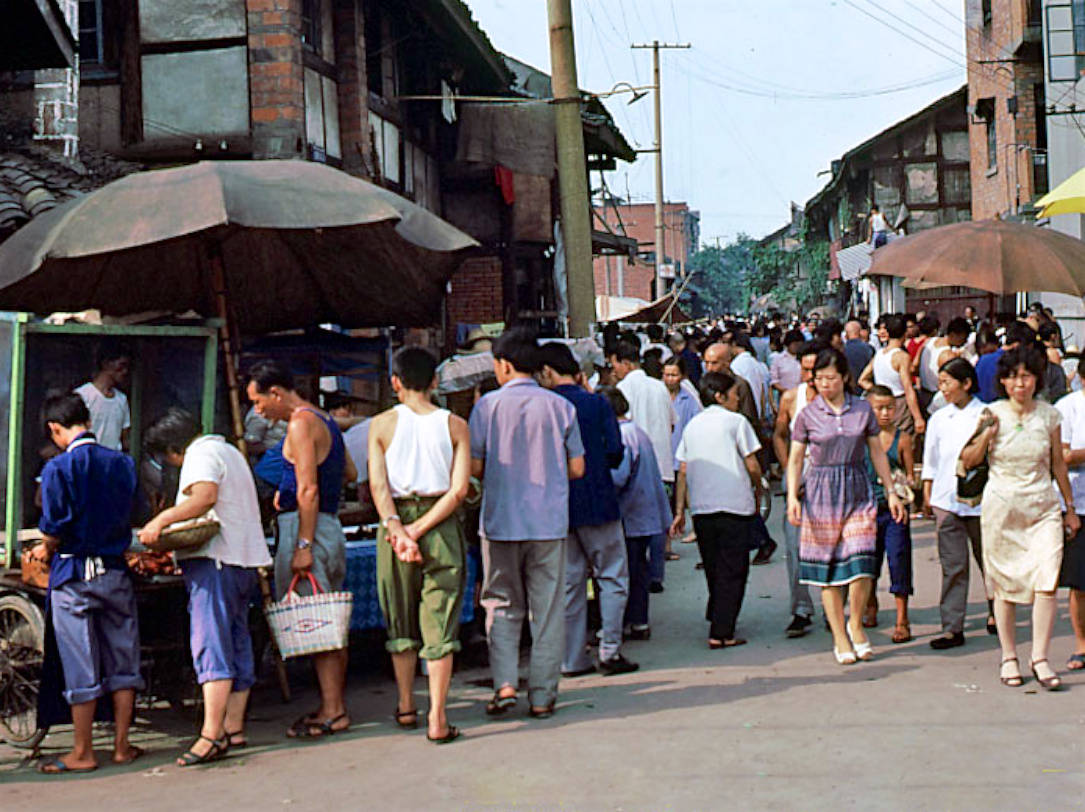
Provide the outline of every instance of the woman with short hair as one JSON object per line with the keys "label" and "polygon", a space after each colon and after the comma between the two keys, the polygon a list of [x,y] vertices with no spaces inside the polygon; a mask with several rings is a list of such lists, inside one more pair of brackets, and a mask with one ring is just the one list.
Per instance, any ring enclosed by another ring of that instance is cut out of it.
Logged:
{"label": "woman with short hair", "polygon": [[[1061,680],[1048,662],[1048,649],[1057,611],[1055,596],[1063,556],[1064,530],[1072,536],[1080,529],[1063,454],[1059,411],[1036,397],[1047,363],[1046,353],[1037,342],[1024,342],[998,359],[996,386],[999,399],[987,406],[993,416],[992,424],[962,450],[961,459],[967,469],[977,467],[987,458],[990,474],[983,495],[981,519],[984,565],[989,591],[993,596],[996,623],[1001,646],[1000,679],[1005,686],[1018,687],[1024,684],[1016,652],[1015,616],[1016,604],[1033,604],[1032,674],[1044,689],[1061,689]],[[1053,477],[1067,505],[1064,517],[1050,482]]]}
{"label": "woman with short hair", "polygon": [[245,713],[250,690],[255,681],[255,667],[248,621],[249,604],[256,594],[258,567],[272,565],[261,523],[255,481],[245,457],[219,434],[202,434],[199,422],[188,412],[174,408],[147,430],[147,445],[181,470],[175,506],[160,512],[139,533],[140,542],[152,548],[165,528],[174,523],[199,517],[213,510],[221,531],[200,547],[175,551],[189,596],[190,640],[193,663],[204,700],[204,715],[201,733],[177,761],[178,766],[190,766],[220,759],[230,749],[247,745],[244,735]]}
{"label": "woman with short hair", "polygon": [[[824,610],[833,634],[834,657],[841,666],[873,658],[873,649],[861,623],[876,573],[877,506],[865,464],[867,450],[878,476],[887,483],[892,481],[887,454],[878,439],[880,430],[870,404],[850,393],[850,370],[844,353],[831,348],[820,351],[814,366],[814,381],[819,394],[797,416],[792,434],[788,465],[788,521],[800,528],[800,582],[821,587]],[[889,510],[894,521],[904,522],[906,508],[891,487],[886,493]],[[843,588],[847,587],[851,608],[851,620],[845,628]],[[804,474],[803,463],[809,449],[809,462]]]}

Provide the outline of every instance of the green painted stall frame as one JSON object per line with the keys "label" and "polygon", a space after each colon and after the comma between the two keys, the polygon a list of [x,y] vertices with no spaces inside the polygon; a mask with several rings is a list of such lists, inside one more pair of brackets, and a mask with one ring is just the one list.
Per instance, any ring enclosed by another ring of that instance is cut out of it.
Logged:
{"label": "green painted stall frame", "polygon": [[50,368],[45,350],[51,342],[53,353],[77,346],[82,367],[83,381],[89,380],[94,369],[85,360],[93,357],[92,348],[103,340],[119,341],[131,347],[133,360],[128,393],[132,422],[128,444],[139,465],[143,432],[147,419],[145,401],[161,398],[162,384],[173,375],[188,371],[189,386],[183,403],[175,404],[198,410],[202,425],[209,430],[216,425],[216,413],[219,319],[181,325],[123,325],[51,324],[39,321],[31,314],[0,311],[0,467],[0,492],[3,496],[3,538],[1,568],[18,566],[17,544],[24,521],[26,477],[24,473],[28,442],[39,443],[44,437],[30,420],[31,400],[40,401],[44,392],[34,392],[28,397],[28,379],[42,379],[44,366]]}

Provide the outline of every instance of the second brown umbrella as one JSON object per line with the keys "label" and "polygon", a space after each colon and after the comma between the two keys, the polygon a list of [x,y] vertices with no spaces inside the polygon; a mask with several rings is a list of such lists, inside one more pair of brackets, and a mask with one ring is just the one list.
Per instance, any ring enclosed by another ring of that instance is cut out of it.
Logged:
{"label": "second brown umbrella", "polygon": [[903,277],[905,286],[923,288],[942,286],[960,286],[976,288],[1001,295],[1025,291],[1057,292],[1079,296],[1085,295],[1085,242],[1050,229],[999,220],[984,220],[949,225],[931,229],[892,242],[874,251],[870,274]]}

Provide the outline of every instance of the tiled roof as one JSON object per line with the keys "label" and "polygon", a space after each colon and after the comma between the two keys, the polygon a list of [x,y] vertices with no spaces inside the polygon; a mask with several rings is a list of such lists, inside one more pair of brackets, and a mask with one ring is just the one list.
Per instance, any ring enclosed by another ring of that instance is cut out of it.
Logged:
{"label": "tiled roof", "polygon": [[21,149],[0,152],[0,242],[34,217],[72,198],[100,187],[115,179],[140,169],[139,165],[119,160],[109,155],[91,150],[82,150],[79,161],[70,161],[45,148],[26,147]]}

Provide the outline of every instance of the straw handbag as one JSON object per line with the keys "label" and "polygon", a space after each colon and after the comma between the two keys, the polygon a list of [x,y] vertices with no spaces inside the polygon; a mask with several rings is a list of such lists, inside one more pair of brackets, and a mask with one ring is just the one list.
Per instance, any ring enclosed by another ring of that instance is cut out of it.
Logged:
{"label": "straw handbag", "polygon": [[212,509],[203,515],[196,518],[174,523],[163,529],[158,540],[151,549],[157,552],[168,552],[199,547],[207,543],[221,531],[221,524]]}
{"label": "straw handbag", "polygon": [[314,593],[309,596],[300,596],[295,590],[300,575],[294,575],[282,600],[266,607],[267,621],[282,657],[286,659],[345,648],[348,640],[353,595],[350,591],[328,592],[321,591],[314,577],[309,572],[308,577]]}

